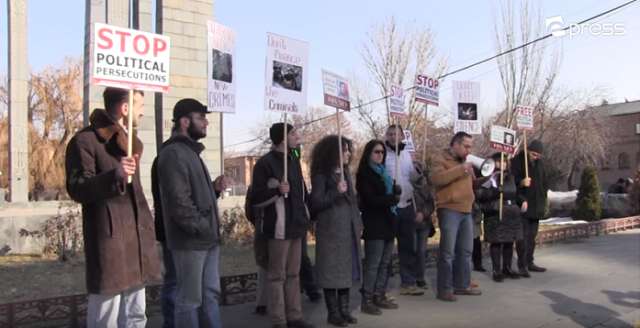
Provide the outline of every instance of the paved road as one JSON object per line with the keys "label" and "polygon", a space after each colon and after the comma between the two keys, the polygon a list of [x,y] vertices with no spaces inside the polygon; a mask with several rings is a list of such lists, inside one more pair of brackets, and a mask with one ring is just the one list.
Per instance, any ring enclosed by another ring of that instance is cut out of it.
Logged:
{"label": "paved road", "polygon": [[[397,296],[398,278],[394,277],[392,295],[396,296],[401,309],[385,311],[382,316],[371,316],[360,313],[358,307],[353,311],[361,323],[351,327],[462,327],[466,328],[473,327],[598,327],[640,327],[640,229],[605,236],[560,243],[539,249],[536,253],[536,262],[549,268],[549,272],[536,274],[530,279],[511,280],[500,284],[493,282],[488,274],[473,273],[473,278],[479,282],[484,295],[460,297],[456,303],[446,303],[436,300],[432,290],[420,297]],[[223,307],[222,312],[225,328],[271,327],[267,318],[252,314],[253,304]],[[319,327],[327,327],[324,304],[312,304],[305,300],[304,311],[308,319]],[[427,274],[435,285],[435,269],[430,269]],[[159,327],[160,318],[152,318],[150,326]],[[485,267],[491,266],[487,258]]]}

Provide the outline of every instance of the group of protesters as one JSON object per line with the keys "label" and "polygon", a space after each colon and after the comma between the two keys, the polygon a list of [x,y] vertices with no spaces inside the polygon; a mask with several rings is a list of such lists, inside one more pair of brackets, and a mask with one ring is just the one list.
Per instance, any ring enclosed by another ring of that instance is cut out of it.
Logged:
{"label": "group of protesters", "polygon": [[[399,309],[399,304],[387,292],[394,246],[397,245],[400,277],[400,295],[421,296],[428,287],[425,278],[426,239],[435,233],[435,217],[440,231],[440,244],[437,265],[437,299],[453,303],[459,295],[481,295],[480,288],[470,279],[474,233],[473,221],[474,207],[483,219],[485,241],[489,243],[494,280],[529,278],[531,272],[547,271],[533,262],[538,222],[544,215],[548,187],[542,161],[543,145],[538,139],[531,142],[527,151],[527,170],[523,152],[509,162],[500,152],[491,156],[495,163],[495,171],[483,178],[466,159],[472,149],[473,137],[463,131],[454,135],[448,148],[434,154],[431,165],[414,160],[412,154],[404,148],[402,126],[392,124],[386,131],[385,140],[371,140],[363,147],[358,165],[350,163],[355,151],[351,139],[330,134],[316,143],[311,153],[309,193],[301,171],[299,149],[301,137],[293,125],[277,122],[269,129],[273,148],[256,163],[246,209],[255,228],[256,252],[262,253],[261,272],[267,278],[259,279],[259,295],[267,294],[258,307],[266,307],[275,327],[310,327],[302,319],[298,275],[301,256],[301,240],[306,240],[309,227],[315,225],[317,285],[323,289],[329,324],[342,327],[358,322],[351,313],[350,298],[352,288],[358,288],[361,295],[361,312],[372,315],[381,315],[383,310]],[[517,270],[511,267],[514,243],[518,254]],[[283,179],[285,157],[288,165],[287,180]],[[364,252],[360,250],[360,239],[364,240]],[[350,171],[350,167],[358,167],[354,175]],[[285,148],[285,132],[289,143]]]}
{"label": "group of protesters", "polygon": [[[305,291],[314,302],[321,298],[316,289],[321,287],[330,325],[342,327],[358,323],[351,311],[351,291],[357,288],[361,294],[361,313],[380,316],[383,310],[399,309],[398,301],[387,293],[395,244],[399,261],[400,295],[421,296],[428,287],[425,277],[426,240],[435,234],[435,219],[441,235],[437,265],[436,298],[454,303],[459,295],[482,295],[479,286],[471,280],[474,239],[474,215],[483,217],[485,241],[489,243],[495,282],[529,276],[546,270],[533,262],[538,222],[544,215],[548,187],[542,162],[543,144],[534,139],[526,151],[508,162],[500,153],[491,156],[497,163],[495,172],[483,178],[466,159],[473,149],[473,136],[460,131],[453,136],[448,148],[432,154],[430,164],[416,161],[404,146],[404,134],[400,125],[389,125],[384,140],[370,140],[360,152],[349,138],[330,134],[317,142],[311,152],[310,181],[305,181],[300,160],[300,145],[303,137],[295,127],[285,122],[273,124],[268,132],[273,148],[255,163],[245,211],[255,228],[256,259],[259,267],[258,313],[268,313],[273,327],[314,327],[302,317],[300,274],[308,272],[315,287]],[[87,327],[145,327],[145,286],[163,279],[162,300],[164,327],[222,327],[219,306],[221,294],[219,269],[220,249],[220,220],[216,198],[228,186],[224,175],[213,179],[200,155],[206,147],[198,141],[207,135],[207,107],[194,99],[182,99],[174,105],[172,135],[162,146],[151,168],[155,222],[139,181],[142,143],[124,122],[131,116],[136,127],[144,111],[144,93],[135,91],[131,103],[128,90],[107,87],[103,93],[105,109],[97,109],[91,114],[90,125],[78,132],[69,143],[66,155],[67,190],[72,198],[82,204],[88,300]],[[307,233],[315,226],[315,268],[311,269],[306,247]],[[511,268],[514,243],[518,256],[517,269]],[[480,270],[483,263],[473,260],[474,268]],[[359,163],[351,163],[357,152],[360,156]],[[156,248],[156,239],[161,242],[162,252]],[[161,272],[160,253],[164,264],[164,276]],[[130,131],[134,142],[127,143]]]}

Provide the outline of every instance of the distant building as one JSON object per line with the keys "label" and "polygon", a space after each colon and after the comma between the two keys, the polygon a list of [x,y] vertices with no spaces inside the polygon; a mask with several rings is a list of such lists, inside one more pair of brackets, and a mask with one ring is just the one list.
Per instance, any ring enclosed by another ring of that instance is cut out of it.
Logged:
{"label": "distant building", "polygon": [[[249,155],[242,155],[224,159],[225,175],[232,180],[229,188],[231,188],[230,193],[232,195],[245,195],[247,188],[251,183],[253,170],[254,166],[261,156]],[[309,168],[306,162],[302,161],[301,164],[304,177],[308,188],[310,188],[309,172]]]}
{"label": "distant building", "polygon": [[230,187],[231,188],[230,195],[244,195],[251,182],[253,169],[260,156],[239,156],[235,157],[224,159],[225,175],[232,180]]}
{"label": "distant building", "polygon": [[594,109],[606,112],[607,124],[611,129],[611,142],[605,153],[605,157],[598,167],[598,175],[600,184],[602,190],[606,190],[610,185],[615,183],[619,178],[627,178],[632,177],[636,169],[640,164],[640,100],[613,104],[606,104],[596,107]]}

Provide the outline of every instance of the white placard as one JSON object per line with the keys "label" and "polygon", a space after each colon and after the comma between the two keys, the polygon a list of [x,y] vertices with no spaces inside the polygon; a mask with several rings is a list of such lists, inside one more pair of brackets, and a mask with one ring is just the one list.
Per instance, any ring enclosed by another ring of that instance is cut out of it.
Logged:
{"label": "white placard", "polygon": [[426,104],[437,106],[439,105],[439,82],[437,79],[431,78],[425,75],[417,75],[415,83],[415,97],[416,101],[422,102]]}
{"label": "white placard", "polygon": [[349,84],[347,79],[334,73],[324,70],[322,70],[324,101],[325,105],[348,111],[350,110],[350,105]]}
{"label": "white placard", "polygon": [[269,111],[285,112],[295,114],[300,114],[306,110],[307,92],[307,81],[308,59],[309,46],[307,42],[297,40],[271,33],[267,33],[267,48],[265,78],[265,109]]}
{"label": "white placard", "polygon": [[491,128],[490,143],[491,148],[495,150],[511,154],[515,154],[516,131],[502,126],[493,125]]}
{"label": "white placard", "polygon": [[235,32],[229,28],[223,25],[209,21],[207,22],[208,62],[207,68],[208,90],[208,110],[212,112],[235,113],[236,91]]}
{"label": "white placard", "polygon": [[531,130],[534,128],[533,115],[533,107],[527,106],[522,106],[518,105],[520,106],[516,106],[516,124],[518,129],[527,130]]}
{"label": "white placard", "polygon": [[404,100],[404,89],[399,85],[391,85],[391,93],[389,97],[389,110],[391,115],[395,115],[400,116],[406,115],[405,111]]}
{"label": "white placard", "polygon": [[456,132],[463,131],[470,134],[481,134],[482,132],[481,122],[480,122],[478,105],[480,100],[480,85],[478,82],[468,81],[453,81],[454,117],[454,131]]}
{"label": "white placard", "polygon": [[129,89],[154,91],[159,92],[168,92],[170,84],[170,39],[166,36],[99,23],[95,23],[92,50],[92,68],[91,83],[95,85],[108,86]]}
{"label": "white placard", "polygon": [[411,152],[415,152],[416,150],[415,145],[413,140],[411,131],[407,130],[403,130],[405,138],[403,142],[405,145],[404,150]]}

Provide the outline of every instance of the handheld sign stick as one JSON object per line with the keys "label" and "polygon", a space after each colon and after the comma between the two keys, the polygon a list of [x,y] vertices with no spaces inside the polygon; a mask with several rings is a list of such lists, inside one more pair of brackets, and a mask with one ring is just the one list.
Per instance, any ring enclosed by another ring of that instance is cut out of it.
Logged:
{"label": "handheld sign stick", "polygon": [[[283,139],[284,147],[284,171],[283,182],[286,183],[288,182],[288,141],[287,114],[285,111],[284,116],[284,141]],[[288,198],[288,193],[284,193],[284,198]]]}
{"label": "handheld sign stick", "polygon": [[[134,113],[133,106],[133,98],[134,94],[133,89],[129,90],[128,106],[127,133],[128,137],[128,141],[127,156],[132,159],[133,153],[132,149],[133,141],[133,117]],[[129,175],[127,179],[128,183],[132,183],[133,176]]]}
{"label": "handheld sign stick", "polygon": [[336,115],[337,125],[338,135],[339,157],[339,161],[340,179],[341,183],[345,179],[344,174],[344,167],[342,143],[342,136],[340,122],[340,115],[339,110],[340,109],[336,108]]}
{"label": "handheld sign stick", "polygon": [[[504,183],[504,167],[505,163],[504,158],[504,152],[501,152],[500,167],[500,186],[503,187]],[[503,206],[504,194],[502,189],[500,192],[499,213],[499,221],[502,221],[503,213]]]}
{"label": "handheld sign stick", "polygon": [[523,132],[523,139],[524,137],[523,144],[524,150],[525,168],[525,177],[528,178],[529,178],[528,162],[528,155],[527,146],[528,148],[527,139],[527,133],[525,129]]}
{"label": "handheld sign stick", "polygon": [[428,106],[429,105],[425,104],[424,115],[424,126],[423,145],[422,160],[422,164],[425,165],[426,163],[426,157],[427,153],[426,149],[427,141],[427,133],[428,127],[427,122],[428,110]]}
{"label": "handheld sign stick", "polygon": [[399,139],[399,135],[398,121],[399,121],[397,117],[396,116],[395,123],[395,153],[396,157],[395,166],[395,175],[394,179],[396,183],[398,182],[399,166]]}

